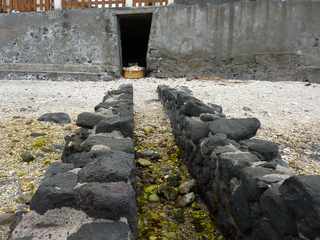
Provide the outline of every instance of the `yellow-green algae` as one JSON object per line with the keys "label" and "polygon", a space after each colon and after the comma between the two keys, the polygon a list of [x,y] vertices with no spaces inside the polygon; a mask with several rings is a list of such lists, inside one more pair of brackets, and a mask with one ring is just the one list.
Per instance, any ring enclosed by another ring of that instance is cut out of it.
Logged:
{"label": "yellow-green algae", "polygon": [[207,209],[198,199],[190,206],[182,208],[177,207],[175,201],[169,201],[162,198],[156,198],[159,188],[168,183],[168,176],[178,174],[181,178],[181,182],[188,181],[190,177],[186,168],[182,162],[180,151],[176,145],[172,134],[170,125],[159,104],[157,111],[143,115],[138,113],[135,117],[136,129],[135,142],[136,140],[136,151],[141,152],[144,150],[155,150],[160,153],[160,159],[156,160],[152,160],[152,164],[148,166],[140,166],[138,163],[138,180],[137,185],[138,199],[138,240],[157,240],[210,240],[223,239],[216,229],[209,216]]}
{"label": "yellow-green algae", "polygon": [[47,138],[45,137],[37,137],[32,143],[32,149],[37,150],[42,148],[46,146],[47,142]]}
{"label": "yellow-green algae", "polygon": [[[61,153],[56,151],[51,147],[55,144],[60,145],[64,145],[64,135],[77,127],[72,124],[66,125],[62,125],[40,122],[35,119],[20,117],[16,117],[11,119],[7,119],[1,122],[0,127],[0,135],[4,137],[0,139],[0,180],[10,182],[10,179],[16,179],[21,194],[33,194],[37,188],[42,177],[45,171],[51,163],[60,159]],[[17,188],[10,187],[12,184],[5,190],[0,193],[0,201],[1,205],[0,209],[0,213],[15,212],[18,204],[20,204],[20,196],[12,197],[12,195],[16,195]],[[23,162],[21,158],[21,154],[26,151],[31,153],[36,158],[32,161],[28,162]],[[31,133],[40,133],[38,137],[33,137]]]}

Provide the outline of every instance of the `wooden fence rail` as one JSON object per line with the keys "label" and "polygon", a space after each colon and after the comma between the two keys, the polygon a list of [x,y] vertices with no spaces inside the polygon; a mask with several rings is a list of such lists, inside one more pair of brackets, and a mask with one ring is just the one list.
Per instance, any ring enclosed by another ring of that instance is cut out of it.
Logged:
{"label": "wooden fence rail", "polygon": [[20,12],[39,11],[47,11],[53,9],[53,0],[0,0],[0,12],[7,12],[16,11]]}
{"label": "wooden fence rail", "polygon": [[[7,12],[16,11],[20,12],[37,11],[45,11],[52,10],[54,5],[54,0],[0,0],[0,12]],[[126,0],[63,0],[61,1],[63,9],[92,8],[103,8],[122,7],[126,7]],[[164,6],[168,4],[168,0],[132,0],[133,7],[159,6]]]}
{"label": "wooden fence rail", "polygon": [[168,0],[133,0],[133,7],[137,7],[154,6],[164,6],[168,4]]}
{"label": "wooden fence rail", "polygon": [[126,1],[124,0],[62,0],[62,7],[63,9],[82,8],[102,8],[121,7],[125,7],[125,5]]}

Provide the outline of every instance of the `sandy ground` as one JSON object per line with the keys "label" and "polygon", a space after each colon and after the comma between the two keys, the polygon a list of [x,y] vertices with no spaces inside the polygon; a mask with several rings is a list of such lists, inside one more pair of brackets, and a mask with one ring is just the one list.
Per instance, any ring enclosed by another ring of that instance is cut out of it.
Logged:
{"label": "sandy ground", "polygon": [[224,81],[194,80],[189,82],[184,79],[155,79],[149,78],[141,80],[122,80],[110,82],[61,82],[39,81],[0,81],[0,119],[11,117],[16,115],[31,116],[36,116],[46,112],[63,111],[71,113],[77,113],[85,110],[89,110],[100,101],[103,95],[108,89],[115,88],[119,85],[125,83],[133,83],[135,90],[135,105],[136,111],[143,111],[148,101],[157,98],[155,90],[158,84],[166,84],[172,86],[187,86],[193,91],[195,96],[205,101],[223,105],[226,114],[230,116],[236,117],[252,115],[260,119],[264,127],[285,128],[295,126],[296,123],[303,124],[307,124],[320,121],[320,108],[319,104],[320,94],[320,85],[316,84],[306,87],[304,83],[294,82]]}

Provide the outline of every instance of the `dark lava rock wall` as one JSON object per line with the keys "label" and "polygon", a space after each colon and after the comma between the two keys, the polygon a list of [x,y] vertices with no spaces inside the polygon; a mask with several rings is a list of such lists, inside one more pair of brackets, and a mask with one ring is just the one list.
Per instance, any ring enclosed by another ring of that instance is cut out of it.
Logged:
{"label": "dark lava rock wall", "polygon": [[270,240],[315,239],[320,238],[320,176],[296,176],[293,172],[281,158],[277,145],[271,142],[256,138],[255,135],[260,126],[259,120],[254,118],[238,119],[229,119],[225,117],[220,106],[212,104],[206,104],[195,98],[184,87],[181,91],[167,86],[158,86],[159,96],[170,118],[177,143],[183,151],[183,158],[190,172],[196,180],[202,197],[226,239]]}
{"label": "dark lava rock wall", "polygon": [[154,10],[149,46],[148,59],[148,66],[155,77],[214,77],[267,80],[296,80],[300,81],[307,80],[319,83],[320,75],[320,46],[319,42],[320,36],[320,2],[315,0],[290,0],[286,1],[258,0],[254,1],[250,0],[225,1],[219,0],[178,0],[177,4]]}
{"label": "dark lava rock wall", "polygon": [[[133,134],[133,90],[132,85],[122,85],[116,90],[109,91],[101,103],[95,107],[95,112],[85,112],[78,115],[77,124],[80,128],[74,133],[66,137],[66,142],[61,162],[54,163],[48,169],[39,187],[31,201],[30,207],[32,211],[42,215],[53,209],[59,209],[67,215],[66,207],[79,210],[97,221],[82,225],[79,230],[66,239],[101,239],[120,240],[135,239],[137,227],[137,212],[135,192],[135,170]],[[60,239],[62,237],[54,234],[50,237],[40,237],[40,239]],[[37,234],[40,230],[35,228],[30,239],[36,239]],[[42,228],[54,226],[41,222]],[[22,228],[18,226],[17,231]]]}

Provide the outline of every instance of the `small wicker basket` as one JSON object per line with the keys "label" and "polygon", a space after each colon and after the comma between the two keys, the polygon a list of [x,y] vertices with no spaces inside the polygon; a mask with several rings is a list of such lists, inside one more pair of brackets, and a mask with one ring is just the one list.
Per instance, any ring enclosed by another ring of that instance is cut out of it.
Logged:
{"label": "small wicker basket", "polygon": [[128,68],[123,68],[123,77],[127,79],[139,79],[144,77],[144,68],[138,69],[140,70],[135,70]]}

